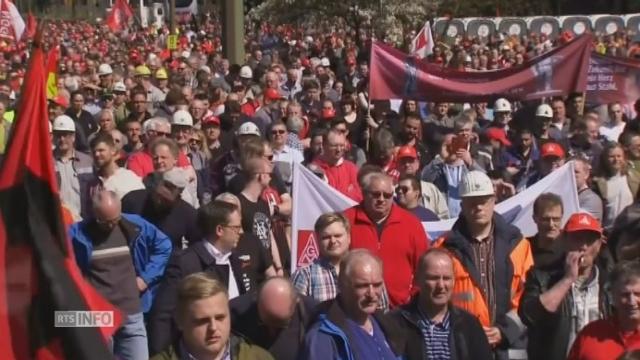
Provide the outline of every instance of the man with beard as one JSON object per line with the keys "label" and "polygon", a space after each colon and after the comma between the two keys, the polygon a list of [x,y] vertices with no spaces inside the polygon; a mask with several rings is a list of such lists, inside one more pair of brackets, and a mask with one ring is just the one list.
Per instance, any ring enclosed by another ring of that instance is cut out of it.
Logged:
{"label": "man with beard", "polygon": [[150,188],[133,191],[127,194],[122,200],[122,208],[124,213],[138,214],[156,226],[171,239],[174,251],[180,250],[186,245],[200,240],[201,236],[197,226],[197,212],[194,208],[181,198],[181,194],[187,183],[185,172],[179,169],[175,168],[165,172],[160,176],[154,177],[154,181]]}

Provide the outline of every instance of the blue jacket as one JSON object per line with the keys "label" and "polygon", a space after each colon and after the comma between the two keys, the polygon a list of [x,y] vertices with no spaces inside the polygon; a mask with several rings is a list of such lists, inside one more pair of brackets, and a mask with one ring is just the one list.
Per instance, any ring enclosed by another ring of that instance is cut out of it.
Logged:
{"label": "blue jacket", "polygon": [[[325,311],[321,310],[314,324],[307,332],[305,339],[305,343],[304,350],[299,353],[299,359],[312,360],[361,360],[356,358],[353,353],[350,345],[351,341],[347,332],[345,324],[346,318],[336,299],[320,304],[320,307],[330,307]],[[374,317],[378,322],[383,331],[392,350],[396,354],[400,353],[403,349],[404,343],[400,344],[404,338],[402,330],[397,327],[393,322],[386,320],[382,314],[374,314]],[[397,356],[396,359],[405,359],[401,356]],[[395,326],[392,330],[389,326]]]}
{"label": "blue jacket", "polygon": [[[142,311],[146,313],[150,310],[155,292],[163,274],[172,250],[171,240],[155,226],[137,215],[123,213],[119,225],[125,236],[130,247],[136,275],[143,279],[148,286],[141,296]],[[93,245],[88,233],[88,227],[95,221],[89,219],[73,224],[69,231],[70,236],[74,250],[75,258],[78,266],[85,276],[88,274],[93,250]]]}

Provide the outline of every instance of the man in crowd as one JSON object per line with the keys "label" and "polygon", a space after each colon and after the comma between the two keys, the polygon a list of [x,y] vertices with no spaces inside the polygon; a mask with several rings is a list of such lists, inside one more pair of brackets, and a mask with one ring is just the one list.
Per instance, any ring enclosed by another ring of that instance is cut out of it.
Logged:
{"label": "man in crowd", "polygon": [[506,222],[502,216],[494,212],[496,198],[491,180],[487,175],[479,171],[470,171],[462,179],[460,189],[462,200],[462,209],[461,214],[450,232],[437,241],[436,245],[448,250],[453,255],[455,278],[460,280],[455,283],[453,293],[453,304],[471,313],[479,319],[497,359],[508,359],[508,353],[524,352],[525,329],[521,325],[516,313],[524,287],[525,274],[533,264],[529,242],[523,238],[518,228]]}
{"label": "man in crowd", "polygon": [[[130,170],[121,167],[116,163],[118,154],[113,137],[108,133],[99,132],[91,141],[90,144],[95,170],[93,179],[89,184],[89,194],[92,194],[101,189],[112,191],[121,199],[131,191],[144,189],[144,185],[140,177]],[[90,198],[87,195],[86,199]]]}
{"label": "man in crowd", "polygon": [[309,297],[301,296],[287,279],[280,277],[273,277],[265,281],[256,294],[245,294],[231,301],[232,325],[233,330],[245,337],[253,343],[269,351],[276,360],[294,360],[307,357],[300,357],[303,346],[306,330],[313,319],[316,303]]}
{"label": "man in crowd", "polygon": [[150,310],[156,288],[161,279],[172,249],[170,239],[151,224],[137,215],[123,214],[121,210],[120,201],[115,193],[108,191],[101,191],[93,197],[93,212],[95,217],[86,219],[73,225],[69,231],[77,265],[89,282],[109,301],[123,312],[124,317],[123,324],[112,337],[114,356],[124,359],[148,359],[147,336],[143,315]]}
{"label": "man in crowd", "polygon": [[414,214],[421,222],[430,221],[438,221],[439,219],[435,213],[421,205],[420,203],[422,191],[421,190],[420,181],[417,177],[410,175],[404,177],[400,177],[396,189],[397,200],[399,205],[406,210],[407,210]]}
{"label": "man in crowd", "polygon": [[549,135],[551,139],[558,142],[563,139],[567,138],[572,120],[567,117],[566,108],[563,98],[554,98],[551,103],[551,105],[553,112],[553,116],[551,124],[549,130]]}
{"label": "man in crowd", "polygon": [[167,267],[149,318],[149,346],[151,354],[159,353],[175,340],[177,334],[173,314],[176,308],[177,296],[177,289],[181,280],[188,275],[199,272],[206,272],[211,274],[227,287],[230,298],[234,298],[252,289],[251,274],[247,274],[242,267],[242,262],[233,252],[242,234],[241,217],[239,209],[234,205],[225,202],[213,201],[201,207],[198,211],[198,225],[204,238],[182,252],[175,254]]}
{"label": "man in crowd", "polygon": [[142,126],[140,122],[133,120],[124,123],[124,131],[126,136],[127,142],[123,149],[127,154],[131,154],[144,149],[144,144],[141,137],[142,133]]}
{"label": "man in crowd", "polygon": [[339,279],[339,295],[335,300],[322,304],[322,314],[309,330],[306,336],[304,350],[302,358],[311,360],[320,359],[338,360],[343,358],[356,359],[374,359],[387,360],[396,359],[401,352],[403,339],[401,333],[394,327],[395,323],[384,317],[378,309],[382,297],[384,284],[383,277],[382,261],[367,250],[361,249],[350,252],[341,264]]}
{"label": "man in crowd", "polygon": [[493,355],[482,327],[477,318],[466,311],[451,305],[452,296],[455,280],[452,256],[446,251],[438,248],[432,248],[420,257],[415,278],[416,284],[420,290],[410,303],[401,307],[395,311],[391,315],[406,332],[404,355],[409,359],[469,359],[492,360]]}
{"label": "man in crowd", "polygon": [[[156,138],[165,138],[171,135],[171,126],[168,120],[160,118],[150,118],[144,125],[145,146],[143,150],[137,152],[128,157],[127,162],[127,168],[131,170],[143,179],[154,171],[153,158],[151,151],[153,143]],[[180,161],[179,166],[183,166],[189,162],[185,155],[179,157]]]}
{"label": "man in crowd", "polygon": [[595,321],[587,325],[578,335],[568,356],[568,360],[603,360],[617,357],[629,350],[636,350],[640,348],[640,340],[637,335],[640,330],[640,315],[638,310],[640,287],[640,264],[636,261],[626,261],[616,265],[610,276],[610,284],[612,296],[612,302],[615,309],[613,316]]}
{"label": "man in crowd", "polygon": [[537,267],[528,273],[526,283],[519,310],[520,317],[528,329],[529,335],[527,351],[529,358],[535,359],[542,358],[552,360],[565,358],[578,333],[589,322],[603,318],[611,312],[605,284],[607,277],[606,269],[597,262],[603,238],[602,228],[598,220],[587,213],[576,213],[571,216],[565,225],[561,243],[565,256],[555,262],[555,266],[544,269]]}
{"label": "man in crowd", "polygon": [[533,220],[537,227],[538,232],[532,237],[528,238],[530,243],[533,256],[533,260],[536,267],[544,268],[555,263],[563,254],[558,241],[562,231],[563,207],[562,199],[558,195],[551,193],[543,193],[535,199],[533,206]]}
{"label": "man in crowd", "polygon": [[408,146],[413,147],[420,160],[420,167],[424,167],[430,159],[429,153],[423,141],[419,137],[421,126],[421,120],[418,114],[406,114],[401,131],[398,137],[398,143],[403,146]]}
{"label": "man in crowd", "polygon": [[395,307],[408,302],[412,294],[412,279],[419,257],[428,248],[428,239],[420,221],[411,213],[401,208],[393,202],[393,187],[391,178],[383,173],[375,172],[365,176],[362,182],[364,198],[362,203],[345,211],[345,215],[351,224],[351,249],[365,248],[378,255],[386,266],[384,272],[384,280],[390,299],[390,306]]}
{"label": "man in crowd", "polygon": [[566,154],[565,151],[559,143],[553,142],[548,142],[542,145],[536,171],[532,172],[529,177],[523,177],[517,187],[517,191],[521,191],[531,186],[541,179],[548,175],[553,171],[561,167],[565,162],[565,158]]}
{"label": "man in crowd", "polygon": [[304,160],[302,153],[298,150],[294,149],[287,145],[288,131],[285,123],[278,119],[271,124],[269,132],[270,136],[270,141],[274,157],[273,158],[275,167],[279,169],[280,174],[283,176],[283,180],[290,186],[293,179],[293,169],[294,163],[301,164]]}
{"label": "man in crowd", "polygon": [[76,129],[75,122],[68,115],[61,115],[53,121],[52,129],[55,148],[53,152],[55,163],[56,176],[58,180],[61,200],[69,209],[73,214],[78,215],[87,214],[89,209],[83,207],[84,203],[82,199],[88,195],[88,185],[93,175],[93,163],[91,157],[75,149],[76,133]]}
{"label": "man in crowd", "polygon": [[602,221],[603,215],[603,202],[601,197],[593,191],[589,185],[589,180],[591,176],[591,166],[589,162],[583,158],[579,157],[573,159],[574,161],[574,170],[579,202],[580,208],[594,216],[598,221]]}
{"label": "man in crowd", "polygon": [[[449,216],[449,211],[446,199],[437,187],[432,183],[420,180],[420,187],[421,191],[420,198],[420,205],[433,212],[437,215],[439,219],[447,219]],[[420,168],[420,162],[415,149],[409,146],[401,146],[396,154],[397,164],[397,168],[399,172],[399,178],[419,175],[418,172]]]}
{"label": "man in crowd", "polygon": [[322,169],[325,177],[331,186],[346,196],[358,202],[362,200],[362,194],[357,179],[358,169],[354,163],[344,158],[346,147],[346,136],[336,131],[332,130],[324,134],[322,149],[323,147],[322,155],[317,159],[313,163]]}
{"label": "man in crowd", "polygon": [[613,102],[608,105],[608,109],[609,121],[601,126],[600,125],[599,131],[601,135],[605,137],[608,141],[617,142],[620,136],[624,130],[626,124],[625,117],[623,112],[622,105],[618,102]]}
{"label": "man in crowd", "polygon": [[122,208],[125,213],[138,214],[156,226],[171,239],[175,252],[202,239],[200,232],[197,226],[197,214],[196,209],[182,199],[181,194],[187,183],[186,173],[180,169],[175,168],[165,172],[161,175],[153,178],[149,188],[132,191],[122,198]]}
{"label": "man in crowd", "polygon": [[200,272],[186,276],[180,283],[178,290],[175,319],[180,333],[179,339],[163,351],[152,357],[151,360],[179,359],[189,358],[204,359],[222,359],[229,358],[263,360],[273,360],[272,356],[262,348],[248,343],[241,337],[231,333],[231,318],[229,306],[229,296],[224,283],[211,277],[205,273]]}

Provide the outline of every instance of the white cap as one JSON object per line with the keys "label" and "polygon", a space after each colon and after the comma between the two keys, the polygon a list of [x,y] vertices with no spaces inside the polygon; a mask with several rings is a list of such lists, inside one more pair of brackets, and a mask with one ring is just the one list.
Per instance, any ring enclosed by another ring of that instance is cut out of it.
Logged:
{"label": "white cap", "polygon": [[466,55],[464,61],[465,62],[472,62],[472,59],[470,55]]}
{"label": "white cap", "polygon": [[463,176],[459,186],[459,194],[461,198],[468,197],[482,196],[495,195],[494,191],[493,184],[491,180],[484,172],[475,170],[469,172]]}
{"label": "white cap", "polygon": [[494,112],[511,112],[512,110],[511,105],[509,101],[503,98],[500,98],[495,102],[494,107]]}
{"label": "white cap", "polygon": [[185,50],[186,51],[181,52],[181,57],[187,59],[189,58],[191,54],[190,52]]}
{"label": "white cap", "polygon": [[98,71],[98,75],[100,76],[105,75],[109,75],[113,73],[112,67],[108,64],[104,63],[106,64],[103,64],[99,65]]}
{"label": "white cap", "polygon": [[117,82],[114,84],[113,91],[126,92],[127,89],[125,84],[122,82]]}
{"label": "white cap", "polygon": [[330,66],[330,62],[328,58],[327,57],[323,57],[320,62],[320,66],[321,65],[324,67],[328,67]]}
{"label": "white cap", "polygon": [[253,77],[253,72],[251,68],[248,66],[246,65],[241,67],[239,76],[242,78],[248,79],[252,79]]}
{"label": "white cap", "polygon": [[553,116],[553,111],[550,105],[546,104],[542,104],[537,107],[535,115],[537,117],[541,117],[552,118]]}
{"label": "white cap", "polygon": [[188,111],[184,110],[177,110],[173,115],[171,121],[171,125],[174,126],[172,125],[186,126],[193,127],[193,119],[191,115]]}
{"label": "white cap", "polygon": [[167,171],[162,174],[162,180],[171,184],[178,188],[184,189],[188,184],[187,176],[184,170],[177,167],[175,167]]}
{"label": "white cap", "polygon": [[261,134],[259,128],[254,123],[250,122],[245,122],[239,127],[237,131],[237,135],[252,135],[261,136]]}
{"label": "white cap", "polygon": [[60,131],[75,132],[76,130],[75,124],[72,118],[66,115],[60,115],[54,119],[52,130],[53,128],[53,131]]}
{"label": "white cap", "polygon": [[212,72],[212,71],[210,67],[206,65],[203,65],[198,69],[204,71],[208,74],[211,74]]}

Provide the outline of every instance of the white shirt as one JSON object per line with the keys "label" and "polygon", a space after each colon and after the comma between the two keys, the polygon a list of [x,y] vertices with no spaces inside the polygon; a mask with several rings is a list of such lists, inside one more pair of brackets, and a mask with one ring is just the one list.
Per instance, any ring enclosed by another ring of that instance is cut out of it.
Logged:
{"label": "white shirt", "polygon": [[623,122],[618,125],[614,126],[612,124],[608,123],[600,127],[599,130],[600,134],[607,138],[610,141],[617,142],[621,133],[624,131],[626,123],[624,122]]}
{"label": "white shirt", "polygon": [[130,192],[136,190],[144,189],[145,187],[140,177],[130,170],[120,167],[115,171],[113,175],[105,179],[99,176],[98,177],[101,182],[104,189],[116,193],[119,199],[121,199]]}
{"label": "white shirt", "polygon": [[605,217],[604,226],[608,227],[613,225],[615,219],[620,213],[625,208],[633,203],[634,199],[628,184],[627,176],[622,175],[615,175],[607,180],[607,192]]}
{"label": "white shirt", "polygon": [[217,265],[228,265],[229,271],[228,290],[229,300],[239,296],[239,291],[233,270],[229,260],[232,252],[224,253],[219,250],[212,244],[209,241],[203,240],[206,248],[210,254],[214,257]]}

